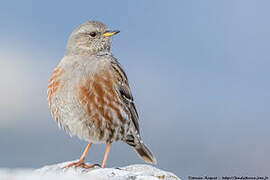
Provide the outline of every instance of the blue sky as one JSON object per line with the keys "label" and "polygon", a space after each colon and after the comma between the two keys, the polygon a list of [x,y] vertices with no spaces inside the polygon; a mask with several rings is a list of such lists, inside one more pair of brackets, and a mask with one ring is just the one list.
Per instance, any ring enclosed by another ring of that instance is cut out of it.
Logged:
{"label": "blue sky", "polygon": [[[100,20],[113,29],[118,29],[122,32],[114,37],[112,51],[126,70],[140,115],[140,122],[143,139],[157,157],[158,167],[172,171],[183,179],[189,175],[265,175],[269,173],[270,149],[269,135],[270,99],[269,66],[270,38],[269,1],[234,0],[201,0],[165,1],[153,0],[145,1],[141,0],[133,1],[120,0],[116,1],[52,1],[1,1],[0,12],[0,81],[2,85],[0,91],[0,153],[0,167],[40,167],[44,165],[79,158],[87,143],[75,138],[71,138],[61,130],[58,130],[56,123],[51,118],[46,98],[48,80],[53,69],[64,55],[67,39],[74,28],[87,20]],[[122,143],[114,143],[108,163],[109,166],[119,166],[142,162],[130,147]],[[87,161],[102,162],[105,145],[95,145],[88,156]]]}

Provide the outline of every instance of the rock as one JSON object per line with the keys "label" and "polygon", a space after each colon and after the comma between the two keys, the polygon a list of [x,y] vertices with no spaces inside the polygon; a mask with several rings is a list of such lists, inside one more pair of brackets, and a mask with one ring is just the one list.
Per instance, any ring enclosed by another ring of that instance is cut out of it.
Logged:
{"label": "rock", "polygon": [[118,168],[105,168],[103,169],[98,167],[90,169],[86,169],[78,167],[66,168],[64,167],[71,162],[66,162],[62,163],[41,167],[43,168],[33,170],[10,170],[4,169],[0,170],[0,179],[14,179],[12,180],[23,179],[29,180],[36,179],[51,179],[51,180],[60,178],[64,180],[90,180],[88,179],[95,180],[180,180],[177,176],[172,173],[165,171],[159,169],[149,165],[141,164],[132,165]]}

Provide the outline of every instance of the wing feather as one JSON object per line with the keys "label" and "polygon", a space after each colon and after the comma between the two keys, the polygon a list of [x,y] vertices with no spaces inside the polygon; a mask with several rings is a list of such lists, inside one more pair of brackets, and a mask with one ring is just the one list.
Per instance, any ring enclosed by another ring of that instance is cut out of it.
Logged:
{"label": "wing feather", "polygon": [[139,125],[139,118],[138,114],[134,101],[129,85],[127,77],[124,71],[117,60],[111,62],[112,67],[115,72],[119,82],[118,85],[117,89],[122,100],[128,109],[130,113],[132,121],[138,134],[140,134]]}

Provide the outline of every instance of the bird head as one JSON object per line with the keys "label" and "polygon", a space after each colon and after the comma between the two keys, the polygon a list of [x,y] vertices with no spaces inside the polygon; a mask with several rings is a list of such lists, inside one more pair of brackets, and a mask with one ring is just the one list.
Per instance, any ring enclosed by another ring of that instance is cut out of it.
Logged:
{"label": "bird head", "polygon": [[73,55],[79,54],[90,55],[96,54],[100,52],[109,52],[111,48],[112,36],[120,32],[121,31],[115,30],[117,31],[110,31],[108,27],[104,24],[100,22],[96,21],[87,21],[87,22],[81,25],[74,30],[70,36],[68,42],[67,47],[66,54]]}

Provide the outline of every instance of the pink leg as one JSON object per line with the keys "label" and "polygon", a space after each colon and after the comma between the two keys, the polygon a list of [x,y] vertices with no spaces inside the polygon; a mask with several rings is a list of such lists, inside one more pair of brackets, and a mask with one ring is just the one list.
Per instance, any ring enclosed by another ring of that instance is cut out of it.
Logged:
{"label": "pink leg", "polygon": [[108,144],[106,150],[104,158],[102,165],[102,168],[105,168],[108,157],[111,147],[111,144]]}
{"label": "pink leg", "polygon": [[80,166],[84,168],[92,168],[96,165],[92,164],[85,164],[84,162],[85,158],[88,153],[89,150],[92,145],[92,142],[90,142],[85,149],[81,157],[80,156],[80,160],[76,162],[71,163],[65,167],[69,168],[73,166],[78,167]]}

